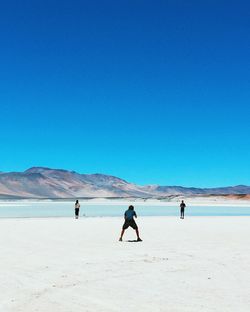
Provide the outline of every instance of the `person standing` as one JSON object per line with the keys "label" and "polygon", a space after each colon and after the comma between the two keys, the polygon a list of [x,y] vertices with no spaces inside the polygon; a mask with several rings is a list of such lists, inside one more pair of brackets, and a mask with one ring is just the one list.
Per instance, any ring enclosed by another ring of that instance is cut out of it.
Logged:
{"label": "person standing", "polygon": [[125,231],[128,227],[132,227],[136,232],[137,236],[137,242],[142,241],[139,235],[139,232],[138,227],[134,219],[134,217],[137,218],[137,215],[135,211],[134,210],[134,206],[130,205],[128,209],[128,210],[125,211],[124,217],[125,221],[123,225],[121,235],[119,241],[122,241],[123,235]]}
{"label": "person standing", "polygon": [[184,219],[184,213],[186,205],[182,199],[182,201],[180,205],[180,218],[183,219]]}
{"label": "person standing", "polygon": [[78,200],[76,200],[75,205],[75,218],[78,219],[79,217],[79,215],[80,205]]}

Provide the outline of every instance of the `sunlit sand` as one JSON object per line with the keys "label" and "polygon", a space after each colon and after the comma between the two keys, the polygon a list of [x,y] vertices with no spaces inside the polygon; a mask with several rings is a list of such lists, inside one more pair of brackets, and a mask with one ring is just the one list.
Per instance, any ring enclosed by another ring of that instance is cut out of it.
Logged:
{"label": "sunlit sand", "polygon": [[123,242],[118,241],[121,227],[123,222],[122,218],[82,218],[78,220],[68,218],[30,219],[0,219],[1,260],[0,273],[0,312],[35,312],[106,311],[123,312],[133,310],[144,312],[161,311],[180,312],[209,311],[228,312],[249,311],[250,307],[249,287],[250,279],[250,248],[249,244],[250,226],[250,217],[191,217],[181,220],[175,217],[145,217],[137,219],[143,242],[137,243],[126,242],[137,238],[132,228],[126,231]]}

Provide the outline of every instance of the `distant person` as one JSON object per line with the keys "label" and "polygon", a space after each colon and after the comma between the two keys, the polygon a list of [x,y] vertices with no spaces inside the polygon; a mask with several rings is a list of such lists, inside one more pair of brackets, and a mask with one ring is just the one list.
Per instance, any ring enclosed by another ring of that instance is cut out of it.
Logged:
{"label": "distant person", "polygon": [[78,200],[76,200],[75,205],[75,218],[78,219],[79,217],[79,215],[80,205]]}
{"label": "distant person", "polygon": [[134,219],[134,217],[137,218],[137,215],[135,211],[134,210],[134,206],[130,205],[128,209],[128,210],[125,211],[124,217],[125,221],[123,225],[121,235],[119,241],[122,241],[123,236],[125,231],[128,227],[132,227],[136,232],[137,238],[137,242],[142,241],[139,235],[139,232],[138,227]]}
{"label": "distant person", "polygon": [[184,213],[186,205],[182,199],[182,201],[180,205],[180,218],[183,219],[184,219]]}

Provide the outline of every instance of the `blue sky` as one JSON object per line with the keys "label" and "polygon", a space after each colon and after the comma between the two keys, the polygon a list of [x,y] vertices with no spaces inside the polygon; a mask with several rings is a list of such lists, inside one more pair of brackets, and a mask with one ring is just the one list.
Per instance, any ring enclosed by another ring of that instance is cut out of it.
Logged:
{"label": "blue sky", "polygon": [[10,1],[1,2],[0,19],[1,34],[0,65],[0,148],[1,162],[0,171],[21,171],[32,166],[44,166],[74,170],[84,173],[105,173],[115,175],[136,183],[147,184],[198,186],[204,187],[243,184],[250,184],[250,125],[249,121],[250,105],[250,5],[248,1],[162,1],[108,1],[46,1]]}

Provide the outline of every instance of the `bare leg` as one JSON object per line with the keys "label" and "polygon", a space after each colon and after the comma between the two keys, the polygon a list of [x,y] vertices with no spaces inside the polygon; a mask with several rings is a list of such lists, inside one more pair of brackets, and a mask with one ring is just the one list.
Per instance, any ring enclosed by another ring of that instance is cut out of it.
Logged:
{"label": "bare leg", "polygon": [[137,236],[137,241],[142,241],[139,235],[139,230],[137,229],[135,229]]}
{"label": "bare leg", "polygon": [[125,231],[125,229],[122,229],[120,239],[119,239],[121,242]]}
{"label": "bare leg", "polygon": [[136,231],[137,239],[139,238],[139,230],[138,229],[134,230]]}

